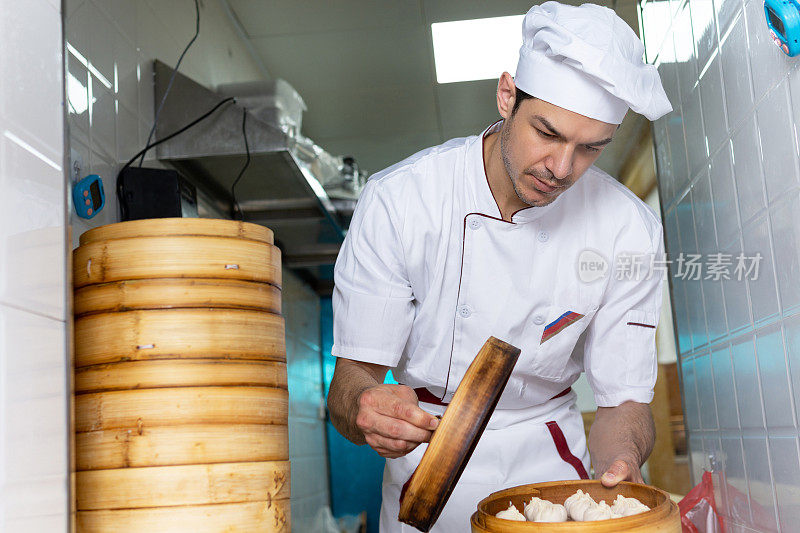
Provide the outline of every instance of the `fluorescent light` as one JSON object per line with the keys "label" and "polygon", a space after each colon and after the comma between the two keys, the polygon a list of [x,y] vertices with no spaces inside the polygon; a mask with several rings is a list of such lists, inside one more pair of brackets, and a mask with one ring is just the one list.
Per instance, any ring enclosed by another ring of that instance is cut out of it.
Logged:
{"label": "fluorescent light", "polygon": [[505,70],[514,75],[522,42],[522,22],[524,15],[435,23],[431,25],[437,79],[438,83],[447,83],[487,79],[497,79]]}
{"label": "fluorescent light", "polygon": [[[692,21],[689,17],[685,7],[683,11],[675,16],[674,23],[672,16],[672,9],[669,1],[665,0],[647,1],[641,8],[641,18],[643,29],[646,60],[651,63],[681,63],[689,61],[694,53],[694,43],[690,37],[692,29]],[[706,26],[713,16],[710,5],[706,6],[700,1],[697,16],[699,21],[701,18]],[[694,5],[692,11],[692,16],[696,15]],[[672,34],[677,37],[673,41]]]}
{"label": "fluorescent light", "polygon": [[[645,46],[645,55],[648,62],[652,63],[661,51],[663,52],[658,63],[671,62],[674,56],[674,49],[667,52],[667,46],[662,47],[666,37],[669,33],[671,22],[671,9],[670,2],[665,0],[650,1],[641,6],[641,20],[643,28],[643,39]],[[665,60],[667,53],[670,57],[670,60]]]}
{"label": "fluorescent light", "polygon": [[[88,98],[87,87],[82,84],[73,74],[68,72],[67,75],[67,94],[68,102],[74,114],[80,115],[88,109]],[[92,103],[96,102],[96,98],[92,98]]]}
{"label": "fluorescent light", "polygon": [[112,89],[112,83],[100,73],[93,64],[89,61],[73,46],[67,42],[66,46],[69,52],[81,63],[104,85],[109,89]]}

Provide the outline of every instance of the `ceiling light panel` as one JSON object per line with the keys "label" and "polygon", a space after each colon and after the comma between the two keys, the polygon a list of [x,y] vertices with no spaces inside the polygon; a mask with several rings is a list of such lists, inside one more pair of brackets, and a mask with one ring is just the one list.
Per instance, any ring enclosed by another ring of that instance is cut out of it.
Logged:
{"label": "ceiling light panel", "polygon": [[499,78],[505,70],[514,75],[520,47],[522,43],[521,31],[524,15],[519,15],[436,23],[431,25],[437,80],[440,84],[457,82]]}

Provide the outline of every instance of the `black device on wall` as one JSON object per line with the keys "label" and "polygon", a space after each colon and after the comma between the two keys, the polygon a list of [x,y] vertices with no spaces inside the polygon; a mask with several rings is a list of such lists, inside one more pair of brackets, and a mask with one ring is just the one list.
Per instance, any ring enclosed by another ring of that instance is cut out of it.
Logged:
{"label": "black device on wall", "polygon": [[119,199],[122,221],[150,218],[189,217],[197,217],[197,203],[196,188],[174,170],[132,167],[123,168],[118,178],[119,182]]}

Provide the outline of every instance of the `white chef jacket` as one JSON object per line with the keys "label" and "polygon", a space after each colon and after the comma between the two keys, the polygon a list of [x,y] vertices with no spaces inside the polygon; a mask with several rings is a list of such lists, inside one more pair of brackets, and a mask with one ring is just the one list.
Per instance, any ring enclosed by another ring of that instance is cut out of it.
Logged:
{"label": "white chef jacket", "polygon": [[[483,159],[483,138],[500,127],[497,123],[478,136],[458,138],[420,152],[372,176],[363,190],[335,267],[333,355],[391,367],[396,380],[413,388],[425,388],[447,404],[473,359],[489,335],[521,348],[520,356],[490,422],[437,525],[440,531],[464,531],[464,520],[447,525],[447,514],[472,513],[478,500],[509,485],[578,477],[561,452],[549,421],[564,428],[569,451],[588,469],[588,452],[573,392],[556,398],[585,371],[599,406],[616,406],[626,401],[650,403],[656,378],[655,329],[660,311],[662,278],[648,266],[663,255],[662,229],[657,215],[625,187],[594,166],[548,206],[525,208],[504,222],[488,184]],[[405,531],[405,526],[388,524],[397,517],[395,497],[425,450],[424,444],[406,457],[386,461],[381,531]],[[587,249],[607,260],[608,275],[592,282],[583,282],[578,275],[579,259]],[[520,451],[534,444],[550,451],[525,460],[526,468],[502,462],[509,457],[521,458]],[[638,264],[639,275],[628,268],[618,277],[615,265]],[[421,408],[440,415],[444,407],[421,402]],[[460,485],[478,484],[469,494],[458,496]],[[508,471],[501,475],[487,474],[500,465]],[[502,457],[490,447],[503,447]]]}

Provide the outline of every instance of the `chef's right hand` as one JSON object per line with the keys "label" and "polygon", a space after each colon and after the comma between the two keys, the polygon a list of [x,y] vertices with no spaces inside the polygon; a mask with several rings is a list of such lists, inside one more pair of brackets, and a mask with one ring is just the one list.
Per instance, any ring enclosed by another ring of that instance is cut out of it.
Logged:
{"label": "chef's right hand", "polygon": [[409,387],[404,385],[382,384],[364,390],[359,396],[356,426],[363,432],[366,442],[380,455],[387,458],[396,458],[408,454],[421,443],[429,441],[433,431],[438,426],[439,420],[419,407],[416,393]]}

